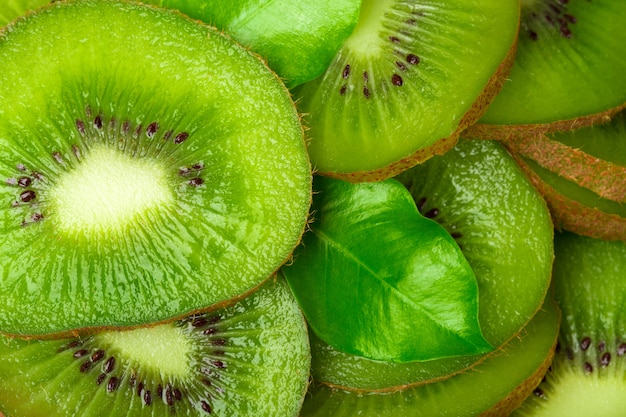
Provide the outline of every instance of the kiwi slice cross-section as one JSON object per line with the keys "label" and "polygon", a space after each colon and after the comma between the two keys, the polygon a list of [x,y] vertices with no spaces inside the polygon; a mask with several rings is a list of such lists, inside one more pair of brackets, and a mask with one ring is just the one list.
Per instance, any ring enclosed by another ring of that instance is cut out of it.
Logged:
{"label": "kiwi slice cross-section", "polygon": [[537,187],[544,195],[549,204],[557,228],[566,230],[592,237],[612,240],[619,239],[626,240],[626,212],[623,205],[626,199],[626,111],[621,111],[607,124],[582,128],[569,132],[557,132],[536,137],[510,139],[506,144]]}
{"label": "kiwi slice cross-section", "polygon": [[9,417],[138,416],[296,416],[301,406],[308,385],[310,357],[306,326],[297,304],[284,280],[272,280],[250,296],[230,307],[205,314],[192,316],[177,322],[126,331],[109,331],[82,338],[30,341],[0,338],[0,409]]}
{"label": "kiwi slice cross-section", "polygon": [[385,179],[454,146],[461,131],[478,119],[498,90],[513,61],[520,10],[518,0],[443,1],[429,0],[365,0],[362,5],[360,18],[355,29],[322,76],[297,88],[295,94],[310,130],[309,150],[313,164],[320,173],[353,181]]}
{"label": "kiwi slice cross-section", "polygon": [[622,59],[626,51],[626,2],[607,0],[522,0],[521,28],[516,58],[508,80],[477,125],[471,128],[468,135],[484,139],[505,139],[513,135],[530,135],[549,131],[568,130],[606,121],[626,104],[626,60]]}
{"label": "kiwi slice cross-section", "polygon": [[624,415],[626,408],[626,397],[624,391],[626,372],[626,323],[624,309],[626,298],[626,243],[621,241],[607,241],[565,232],[556,234],[555,245],[554,285],[557,301],[563,313],[563,321],[560,332],[557,353],[550,370],[542,383],[528,399],[513,415],[517,417],[605,416],[616,417]]}
{"label": "kiwi slice cross-section", "polygon": [[[502,146],[496,142],[463,140],[453,149],[395,177],[405,184],[417,202],[417,206],[423,215],[433,219],[443,226],[457,242],[475,274],[478,285],[478,318],[484,337],[492,346],[499,348],[519,335],[520,330],[531,320],[544,301],[550,282],[553,257],[553,226],[545,202]],[[313,352],[312,373],[315,380],[333,386],[356,391],[392,391],[450,377],[485,359],[485,355],[461,356],[430,361],[399,364],[370,360],[354,355],[348,355],[314,341],[312,345]]]}
{"label": "kiwi slice cross-section", "polygon": [[320,384],[311,386],[303,406],[301,417],[337,417],[366,416],[389,417],[401,416],[406,417],[418,417],[453,416],[457,417],[484,416],[502,417],[507,415],[527,397],[540,382],[552,359],[558,333],[559,314],[554,302],[548,299],[537,314],[512,341],[483,362],[462,373],[445,380],[418,386],[406,387],[394,392],[384,393],[370,393],[345,391]]}
{"label": "kiwi slice cross-section", "polygon": [[311,199],[311,172],[299,116],[286,88],[261,60],[214,29],[172,11],[128,2],[87,0],[55,3],[11,24],[0,35],[0,177],[0,234],[0,300],[0,333],[39,336],[78,329],[139,325],[181,317],[253,291],[288,259],[304,231]]}

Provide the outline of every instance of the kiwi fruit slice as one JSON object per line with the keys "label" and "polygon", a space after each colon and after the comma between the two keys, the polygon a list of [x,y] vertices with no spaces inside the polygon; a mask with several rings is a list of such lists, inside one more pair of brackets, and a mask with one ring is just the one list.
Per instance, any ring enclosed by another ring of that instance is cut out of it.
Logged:
{"label": "kiwi fruit slice", "polygon": [[577,415],[622,416],[626,407],[626,398],[623,394],[623,385],[626,372],[625,362],[626,346],[626,322],[624,318],[624,303],[626,299],[626,243],[619,241],[606,241],[566,232],[556,234],[555,247],[554,283],[556,300],[563,312],[563,321],[559,336],[558,349],[550,371],[531,397],[512,415],[517,416],[548,416],[553,417]]}
{"label": "kiwi fruit slice", "polygon": [[399,416],[413,417],[422,416],[505,416],[522,402],[540,382],[550,363],[558,335],[559,315],[553,300],[547,300],[543,307],[519,335],[494,355],[471,369],[443,381],[412,387],[389,393],[362,393],[345,391],[320,384],[312,385],[303,406],[301,417],[346,417],[358,415],[386,417]]}
{"label": "kiwi fruit slice", "polygon": [[530,136],[540,133],[577,128],[606,121],[626,104],[626,61],[622,58],[626,50],[626,32],[624,26],[626,15],[626,3],[609,0],[579,1],[557,0],[522,0],[521,28],[516,58],[509,79],[477,125],[469,129],[468,136],[486,139],[503,139],[516,135]]}
{"label": "kiwi fruit slice", "polygon": [[626,210],[621,202],[605,199],[588,189],[564,178],[541,166],[533,160],[514,154],[517,161],[534,185],[544,197],[550,209],[555,228],[559,230],[566,230],[590,237],[608,240],[626,240]]}
{"label": "kiwi fruit slice", "polygon": [[[501,144],[496,142],[461,140],[457,146],[442,156],[438,156],[395,177],[409,189],[423,215],[433,219],[446,229],[457,242],[475,274],[478,285],[478,319],[485,339],[496,348],[510,342],[531,319],[543,303],[550,281],[553,257],[553,226],[545,202]],[[485,355],[462,356],[431,361],[396,364],[370,360],[354,355],[348,355],[314,341],[312,345],[313,352],[312,371],[314,380],[338,387],[361,391],[392,391],[402,387],[421,384],[448,377],[486,359]]]}
{"label": "kiwi fruit slice", "polygon": [[27,12],[45,5],[51,2],[51,0],[4,0],[0,5],[0,26],[4,26],[15,19],[23,15]]}
{"label": "kiwi fruit slice", "polygon": [[0,332],[24,336],[66,333],[77,329],[140,325],[178,318],[243,297],[269,278],[288,258],[304,232],[311,200],[312,176],[299,116],[284,83],[256,56],[216,30],[170,10],[129,2],[87,0],[55,3],[14,22],[0,34],[0,115],[0,200],[5,202],[0,211],[1,300]]}
{"label": "kiwi fruit slice", "polygon": [[607,124],[582,128],[569,132],[560,132],[534,137],[510,139],[506,144],[541,192],[545,195],[554,217],[555,227],[592,237],[607,239],[626,239],[626,212],[623,208],[623,204],[626,200],[626,123],[626,112],[621,111]]}
{"label": "kiwi fruit slice", "polygon": [[310,356],[306,324],[297,304],[283,278],[268,282],[253,294],[232,306],[209,313],[191,316],[180,321],[127,331],[106,331],[92,336],[58,340],[28,341],[0,338],[0,408],[10,417],[105,416],[295,416],[299,411],[308,385]]}
{"label": "kiwi fruit slice", "polygon": [[513,61],[520,10],[518,0],[463,1],[399,0],[363,0],[358,24],[322,76],[295,89],[294,93],[309,129],[309,150],[312,162],[320,174],[338,177],[352,181],[381,180],[392,176],[434,155],[443,153],[454,146],[461,131],[478,119],[498,90]]}
{"label": "kiwi fruit slice", "polygon": [[193,18],[202,20],[224,31],[235,40],[257,52],[268,61],[268,65],[282,77],[289,89],[318,77],[325,71],[338,49],[353,30],[357,22],[361,4],[361,0],[338,0],[322,2],[315,0],[145,0],[144,2],[178,10]]}

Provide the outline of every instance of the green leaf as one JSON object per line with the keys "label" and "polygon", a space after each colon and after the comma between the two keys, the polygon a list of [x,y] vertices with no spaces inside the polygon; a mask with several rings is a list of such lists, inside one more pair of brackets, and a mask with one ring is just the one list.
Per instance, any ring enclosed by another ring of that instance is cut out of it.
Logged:
{"label": "green leaf", "polygon": [[328,67],[334,56],[355,27],[359,17],[361,0],[171,0],[143,0],[145,2],[179,10],[193,18],[201,20],[227,32],[229,36],[265,58],[272,69],[285,80],[287,86],[291,88],[320,76]]}
{"label": "green leaf", "polygon": [[437,223],[420,215],[408,190],[397,181],[354,184],[318,176],[315,181],[316,192],[313,204],[315,218],[300,247],[296,250],[293,264],[282,269],[313,330],[322,340],[341,351],[374,359],[398,362],[421,361],[460,355],[483,353],[492,348],[483,337],[478,322],[478,290],[474,273],[453,238]]}

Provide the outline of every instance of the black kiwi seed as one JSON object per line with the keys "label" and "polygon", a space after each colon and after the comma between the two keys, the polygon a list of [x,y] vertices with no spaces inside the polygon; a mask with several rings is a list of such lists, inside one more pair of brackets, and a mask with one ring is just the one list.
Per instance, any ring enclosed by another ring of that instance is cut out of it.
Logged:
{"label": "black kiwi seed", "polygon": [[587,351],[591,344],[591,340],[590,337],[584,337],[580,342],[580,347],[582,350],[583,351]]}
{"label": "black kiwi seed", "polygon": [[611,361],[611,354],[608,352],[606,352],[601,356],[600,361],[600,365],[603,367],[608,367]]}
{"label": "black kiwi seed", "polygon": [[559,0],[546,0],[542,6],[542,9],[536,8],[523,19],[523,25],[529,38],[536,42],[539,38],[537,31],[534,29],[535,25],[546,23],[551,27],[557,29],[561,37],[568,39],[572,38],[573,34],[570,26],[577,23],[577,18],[572,14],[567,12],[569,1]]}
{"label": "black kiwi seed", "polygon": [[114,369],[115,365],[115,357],[109,357],[103,366],[103,372],[108,374],[109,373]]}
{"label": "black kiwi seed", "polygon": [[624,356],[626,353],[626,343],[622,343],[620,344],[619,345],[617,351],[618,356]]}

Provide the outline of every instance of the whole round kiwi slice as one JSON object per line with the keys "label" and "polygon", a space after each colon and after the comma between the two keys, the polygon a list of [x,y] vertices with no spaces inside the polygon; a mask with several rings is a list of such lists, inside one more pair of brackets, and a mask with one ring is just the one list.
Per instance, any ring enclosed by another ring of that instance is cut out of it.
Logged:
{"label": "whole round kiwi slice", "polygon": [[405,387],[399,391],[387,393],[362,393],[345,391],[321,384],[311,385],[303,406],[301,417],[349,417],[357,415],[384,417],[453,416],[457,417],[470,416],[506,416],[526,398],[540,382],[552,359],[558,333],[559,314],[553,301],[548,299],[543,307],[537,314],[510,343],[481,363],[464,372],[443,381],[412,387]]}
{"label": "whole round kiwi slice", "polygon": [[177,322],[126,331],[109,331],[83,338],[30,341],[0,338],[0,408],[10,417],[142,416],[295,416],[299,412],[308,385],[310,357],[306,326],[297,304],[284,280],[272,280],[247,298],[230,307],[205,314],[192,316]]}
{"label": "whole round kiwi slice", "polygon": [[563,321],[560,332],[557,353],[545,380],[535,391],[535,395],[531,396],[513,415],[530,417],[545,416],[555,417],[566,416],[622,416],[626,407],[626,398],[623,394],[626,371],[626,325],[624,309],[626,298],[626,243],[619,241],[605,241],[565,232],[556,236],[555,243],[554,288],[557,301],[563,313]]}
{"label": "whole round kiwi slice", "polygon": [[471,129],[470,136],[486,139],[505,138],[511,135],[528,135],[532,133],[561,130],[568,130],[605,121],[621,107],[626,104],[626,62],[623,57],[626,52],[626,33],[624,26],[626,15],[626,2],[610,0],[576,1],[560,0],[522,0],[521,28],[516,58],[509,79],[477,125]]}
{"label": "whole round kiwi slice", "polygon": [[[478,284],[478,318],[484,337],[492,346],[499,347],[509,342],[534,315],[543,303],[550,281],[553,256],[553,228],[545,202],[500,143],[485,141],[461,141],[456,147],[444,155],[434,157],[428,161],[405,172],[396,178],[406,185],[415,199],[422,214],[437,221],[454,237],[473,270]],[[431,361],[396,364],[371,360],[339,352],[326,345],[313,342],[314,357],[311,370],[315,380],[339,387],[361,391],[392,391],[405,386],[422,384],[429,381],[445,378],[485,359],[484,355],[462,356]]]}
{"label": "whole round kiwi slice", "polygon": [[40,335],[90,327],[134,326],[181,317],[252,291],[277,270],[297,245],[306,224],[311,197],[311,173],[300,119],[288,92],[280,80],[258,58],[216,30],[173,11],[127,2],[87,0],[55,3],[13,23],[0,33],[0,176],[0,260],[1,333],[27,335]]}
{"label": "whole round kiwi slice", "polygon": [[294,92],[310,130],[309,152],[316,168],[321,174],[339,177],[353,181],[378,180],[390,177],[434,155],[443,153],[454,146],[461,131],[477,120],[498,90],[513,61],[520,10],[518,0],[448,1],[426,0],[364,0],[357,26],[322,76],[297,88]]}

